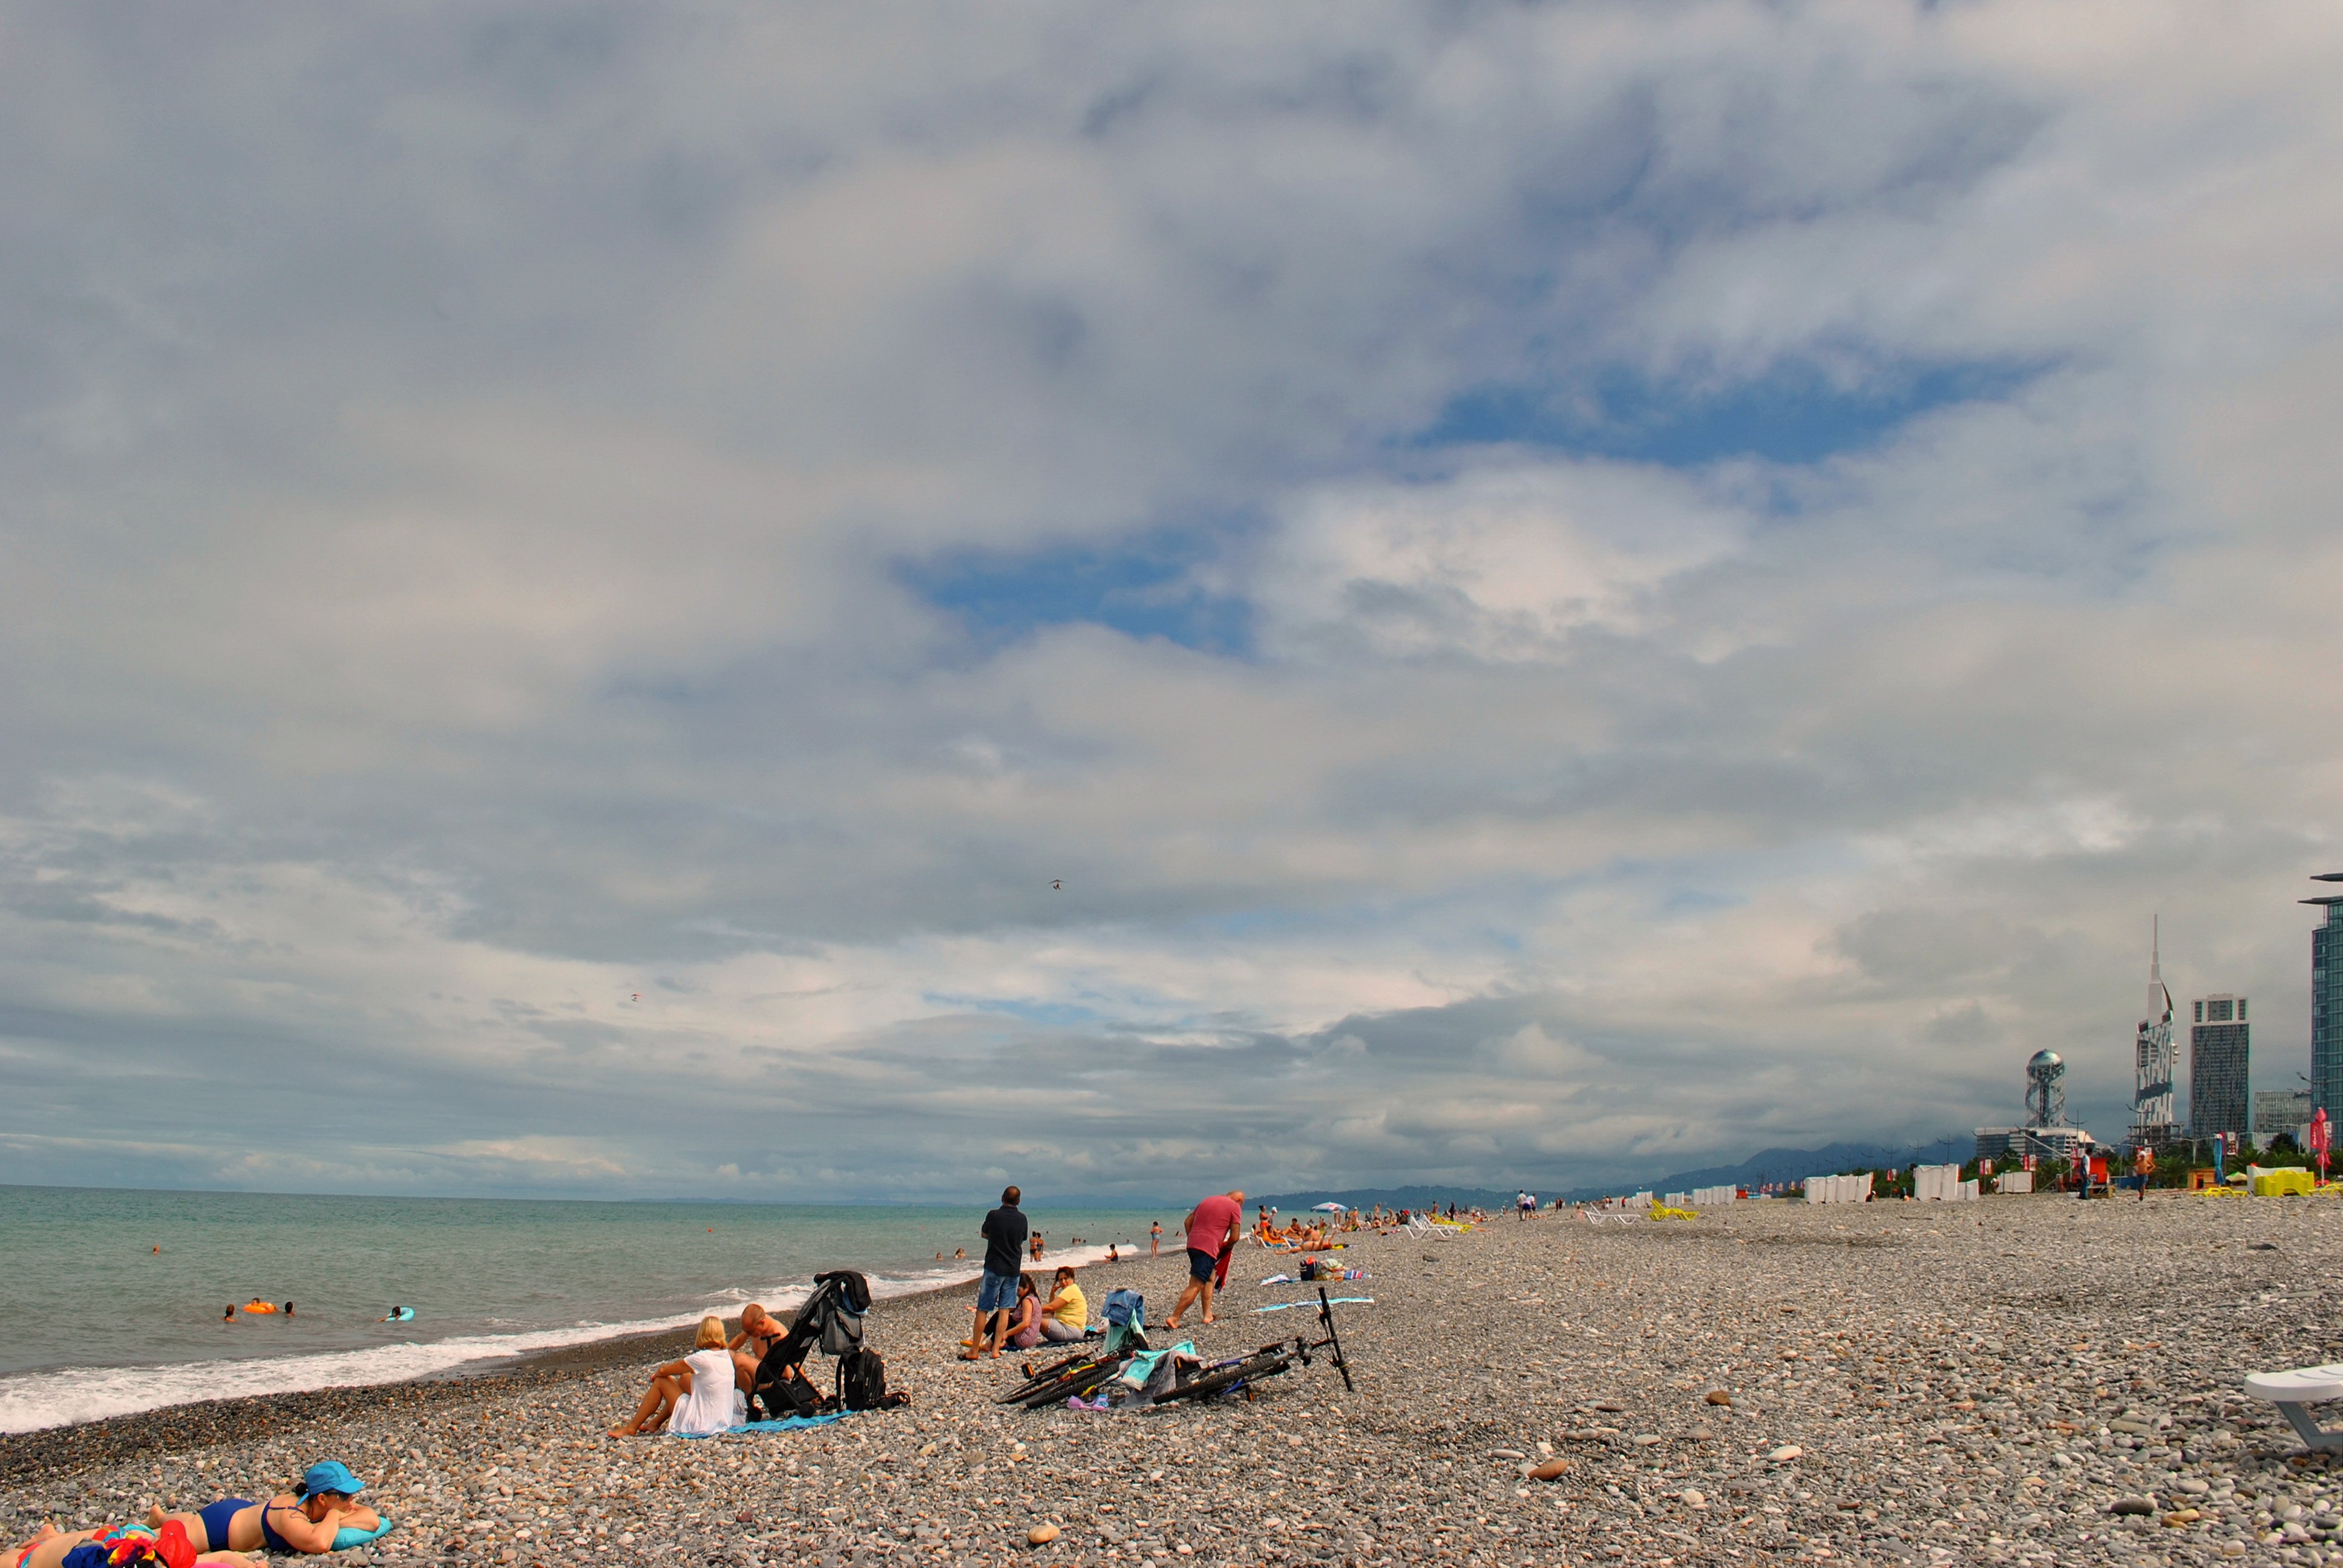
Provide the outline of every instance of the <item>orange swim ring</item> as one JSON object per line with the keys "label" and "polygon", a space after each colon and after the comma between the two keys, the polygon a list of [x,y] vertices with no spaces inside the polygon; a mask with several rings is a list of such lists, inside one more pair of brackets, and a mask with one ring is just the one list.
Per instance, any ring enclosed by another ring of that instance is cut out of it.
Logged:
{"label": "orange swim ring", "polygon": [[242,1310],[250,1314],[266,1314],[277,1312],[278,1309],[274,1303],[256,1299],[245,1304]]}

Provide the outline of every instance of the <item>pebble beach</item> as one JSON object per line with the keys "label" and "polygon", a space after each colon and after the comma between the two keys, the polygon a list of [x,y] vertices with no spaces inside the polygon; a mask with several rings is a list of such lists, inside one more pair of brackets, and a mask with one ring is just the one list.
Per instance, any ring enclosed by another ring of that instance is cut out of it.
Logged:
{"label": "pebble beach", "polygon": [[[345,1459],[397,1528],[347,1563],[2033,1563],[2343,1562],[2343,1478],[2238,1385],[2247,1372],[2343,1360],[2323,1284],[2343,1266],[2343,1204],[2320,1198],[2243,1200],[2159,1195],[2087,1202],[2046,1195],[1953,1204],[1749,1202],[1682,1220],[1501,1217],[1451,1240],[1362,1234],[1332,1258],[1370,1275],[1329,1290],[1374,1302],[1336,1309],[1358,1386],[1349,1393],[1325,1359],[1262,1385],[1258,1398],[1120,1414],[995,1406],[1032,1352],[971,1365],[955,1360],[973,1287],[879,1303],[868,1336],[913,1403],[789,1433],[706,1439],[604,1437],[685,1337],[605,1342],[469,1378],[196,1404],[0,1439],[0,1524],[14,1543],[50,1517],[71,1528],[281,1488],[316,1458]],[[1182,1328],[1211,1356],[1314,1330],[1312,1312],[1250,1311],[1312,1290],[1255,1283],[1292,1261],[1248,1247],[1238,1253],[1220,1323]],[[1092,1304],[1116,1285],[1141,1289],[1160,1322],[1184,1273],[1174,1254],[1084,1270]]]}

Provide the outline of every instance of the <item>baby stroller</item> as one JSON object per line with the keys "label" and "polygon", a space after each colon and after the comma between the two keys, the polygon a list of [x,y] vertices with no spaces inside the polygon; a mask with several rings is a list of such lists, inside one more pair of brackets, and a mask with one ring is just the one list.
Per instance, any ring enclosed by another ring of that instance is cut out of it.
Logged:
{"label": "baby stroller", "polygon": [[[881,1359],[863,1346],[863,1321],[871,1299],[866,1276],[851,1270],[816,1274],[812,1291],[794,1314],[789,1332],[772,1345],[760,1361],[748,1397],[749,1420],[774,1420],[813,1415],[828,1410],[894,1407],[909,1402],[907,1395],[886,1392]],[[816,1348],[838,1359],[836,1388],[832,1396],[823,1397],[802,1372],[804,1359]]]}

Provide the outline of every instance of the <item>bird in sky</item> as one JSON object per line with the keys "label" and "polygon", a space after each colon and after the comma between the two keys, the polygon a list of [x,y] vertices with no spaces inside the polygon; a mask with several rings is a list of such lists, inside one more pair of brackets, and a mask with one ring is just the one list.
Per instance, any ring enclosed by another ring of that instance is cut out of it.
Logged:
{"label": "bird in sky", "polygon": [[1053,879],[1051,884],[1053,890],[1062,890],[1062,879]]}

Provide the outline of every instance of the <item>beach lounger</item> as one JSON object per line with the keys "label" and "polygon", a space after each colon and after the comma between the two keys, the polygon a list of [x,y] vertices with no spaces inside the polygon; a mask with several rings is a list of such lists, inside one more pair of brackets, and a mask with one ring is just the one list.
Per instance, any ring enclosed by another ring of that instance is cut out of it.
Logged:
{"label": "beach lounger", "polygon": [[2315,1452],[2343,1452],[2343,1430],[2323,1430],[2304,1408],[2307,1403],[2343,1400],[2343,1364],[2329,1364],[2247,1375],[2243,1387],[2249,1395],[2275,1403],[2307,1447]]}

